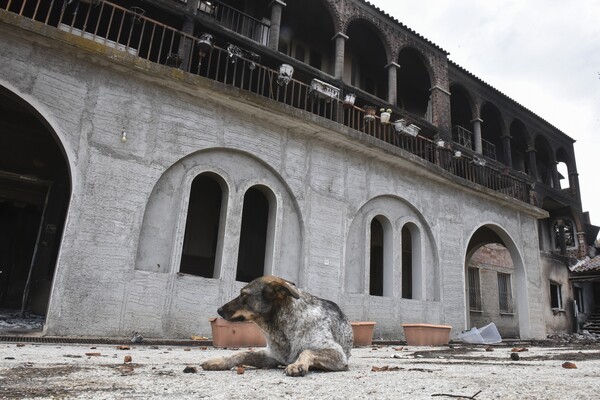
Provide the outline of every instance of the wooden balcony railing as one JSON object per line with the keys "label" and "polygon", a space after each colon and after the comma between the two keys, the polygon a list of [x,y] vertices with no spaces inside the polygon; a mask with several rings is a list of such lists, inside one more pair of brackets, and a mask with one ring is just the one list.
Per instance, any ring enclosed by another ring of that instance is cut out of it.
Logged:
{"label": "wooden balcony railing", "polygon": [[292,79],[286,84],[278,82],[278,71],[261,64],[259,56],[232,45],[227,47],[209,46],[198,38],[175,29],[145,16],[142,9],[134,7],[127,9],[107,1],[93,0],[70,3],[62,0],[0,0],[0,12],[12,12],[71,33],[153,62],[177,68],[287,105],[325,118],[404,150],[456,176],[525,202],[530,202],[530,183],[507,168],[503,169],[471,154],[463,154],[452,148],[452,144],[432,140],[422,136],[413,137],[396,131],[391,123],[382,123],[380,117],[365,118],[365,109],[345,104],[340,98],[319,96],[311,88],[310,83]]}

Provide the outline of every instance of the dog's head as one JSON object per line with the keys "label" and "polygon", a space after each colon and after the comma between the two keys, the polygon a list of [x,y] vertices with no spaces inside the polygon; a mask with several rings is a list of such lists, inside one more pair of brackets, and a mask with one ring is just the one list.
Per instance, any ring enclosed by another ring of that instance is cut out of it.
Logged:
{"label": "dog's head", "polygon": [[281,307],[283,303],[291,299],[299,299],[300,293],[294,284],[278,277],[270,276],[264,276],[254,280],[241,289],[239,296],[224,305],[218,309],[218,313],[225,319],[231,321],[252,321],[260,318],[264,318]]}

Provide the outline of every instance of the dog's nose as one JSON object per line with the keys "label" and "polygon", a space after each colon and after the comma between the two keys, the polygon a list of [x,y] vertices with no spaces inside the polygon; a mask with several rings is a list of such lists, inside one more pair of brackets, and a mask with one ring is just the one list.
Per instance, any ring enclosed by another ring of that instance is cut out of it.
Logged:
{"label": "dog's nose", "polygon": [[223,307],[220,307],[217,311],[220,316],[223,317],[224,317],[223,311]]}

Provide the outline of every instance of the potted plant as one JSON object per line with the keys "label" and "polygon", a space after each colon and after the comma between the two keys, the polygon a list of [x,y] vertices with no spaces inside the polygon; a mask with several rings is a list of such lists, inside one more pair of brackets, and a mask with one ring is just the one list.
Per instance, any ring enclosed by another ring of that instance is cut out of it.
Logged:
{"label": "potted plant", "polygon": [[388,109],[381,108],[380,111],[380,119],[382,124],[388,124],[390,120],[392,111],[389,107]]}
{"label": "potted plant", "polygon": [[374,328],[376,324],[375,322],[351,322],[353,333],[354,341],[353,343],[355,347],[360,346],[370,346],[372,343]]}
{"label": "potted plant", "polygon": [[366,105],[365,107],[364,105],[365,116],[364,114],[364,119],[366,122],[370,122],[375,120],[376,109],[375,107],[370,105]]}
{"label": "potted plant", "polygon": [[353,107],[355,102],[356,96],[354,93],[346,93],[344,97],[344,99],[343,106],[347,108],[351,108]]}
{"label": "potted plant", "polygon": [[221,318],[210,318],[212,332],[213,346],[218,347],[255,347],[266,346],[266,340],[262,331],[255,323],[250,321],[236,322],[231,322]]}

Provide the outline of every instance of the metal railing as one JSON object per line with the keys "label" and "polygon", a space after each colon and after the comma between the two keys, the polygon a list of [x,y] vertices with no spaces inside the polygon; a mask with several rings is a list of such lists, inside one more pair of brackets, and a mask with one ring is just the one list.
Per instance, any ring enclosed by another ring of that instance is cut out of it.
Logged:
{"label": "metal railing", "polygon": [[213,19],[224,27],[264,45],[267,45],[270,31],[270,24],[253,17],[220,1],[212,0],[214,1],[200,1],[198,11],[203,15]]}
{"label": "metal railing", "polygon": [[496,146],[492,143],[484,139],[482,139],[482,151],[483,155],[490,158],[494,160],[497,160],[496,150]]}
{"label": "metal railing", "polygon": [[473,149],[473,133],[467,129],[459,125],[455,125],[453,130],[454,136],[454,140],[459,144],[469,149]]}
{"label": "metal railing", "polygon": [[347,105],[338,98],[330,99],[316,96],[309,84],[292,78],[288,84],[279,84],[277,71],[260,63],[260,56],[231,45],[224,48],[217,46],[208,46],[196,37],[177,30],[145,16],[142,9],[133,7],[129,9],[102,0],[90,0],[70,3],[66,0],[0,0],[0,8],[40,22],[153,62],[177,68],[278,102],[297,109],[309,112],[338,123],[404,150],[445,170],[456,176],[525,202],[530,201],[530,187],[528,182],[510,172],[508,168],[501,169],[472,154],[460,154],[450,144],[431,140],[421,136],[412,137],[396,131],[391,123],[382,123],[379,116],[365,117],[365,111],[361,108]]}

